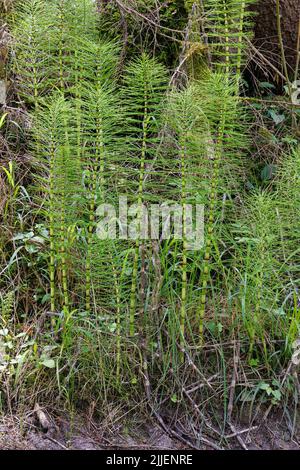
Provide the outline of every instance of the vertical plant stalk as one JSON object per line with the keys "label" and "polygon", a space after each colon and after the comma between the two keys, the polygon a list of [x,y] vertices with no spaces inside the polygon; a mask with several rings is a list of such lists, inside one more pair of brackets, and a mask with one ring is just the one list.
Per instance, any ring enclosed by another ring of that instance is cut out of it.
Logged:
{"label": "vertical plant stalk", "polygon": [[[67,185],[66,182],[66,176],[64,172],[63,179],[62,189],[61,196],[61,224],[60,228],[61,236],[61,243],[60,247],[61,263],[62,278],[63,292],[64,306],[68,312],[69,306],[68,281],[67,265],[66,254],[66,243],[68,236],[66,224],[66,203],[67,205],[66,196]],[[67,125],[66,121],[64,121],[65,131],[65,141],[62,149],[63,157],[63,162],[65,162],[70,155],[69,140]]]}
{"label": "vertical plant stalk", "polygon": [[120,383],[121,359],[121,295],[120,288],[118,280],[118,275],[113,261],[113,257],[111,251],[109,254],[112,265],[114,282],[114,286],[116,298],[116,334],[117,338],[116,349],[116,376],[117,384],[119,387]]}
{"label": "vertical plant stalk", "polygon": [[58,52],[59,58],[58,63],[59,61],[59,86],[61,91],[64,92],[64,62],[63,57],[64,53],[63,49],[64,37],[63,38],[64,30],[64,24],[65,20],[64,15],[64,0],[60,0],[59,7],[58,21],[59,23],[59,43]]}
{"label": "vertical plant stalk", "polygon": [[296,60],[295,73],[294,80],[296,81],[298,78],[299,69],[300,61],[300,19],[299,17],[298,25],[298,29],[297,42],[296,51],[297,55]]}
{"label": "vertical plant stalk", "polygon": [[[105,153],[104,140],[103,121],[99,104],[96,108],[96,124],[95,155],[91,163],[91,169],[90,188],[91,192],[90,196],[89,215],[89,220],[87,238],[86,272],[86,278],[85,282],[86,290],[86,311],[91,312],[91,267],[92,245],[93,236],[95,225],[95,216],[97,193],[97,179],[98,171],[100,174],[100,179],[101,193],[103,198],[105,188],[104,187],[105,182],[104,175],[104,169]],[[100,69],[98,69],[98,76],[96,93],[101,93]]]}
{"label": "vertical plant stalk", "polygon": [[225,71],[226,69],[226,74],[229,75],[230,69],[230,57],[229,38],[229,30],[228,17],[226,5],[226,1],[224,0],[223,0],[224,17],[224,21],[225,41],[225,60],[226,66]]}
{"label": "vertical plant stalk", "polygon": [[282,63],[284,73],[286,80],[290,98],[291,98],[292,93],[292,89],[289,77],[286,59],[284,46],[282,33],[281,22],[281,21],[280,0],[276,0],[276,11],[277,31],[280,48]]}
{"label": "vertical plant stalk", "polygon": [[[38,80],[37,65],[35,60],[34,59],[33,72],[33,85],[34,91],[33,89],[34,95],[34,107],[36,111],[38,107],[38,98],[39,94],[38,87]],[[33,18],[33,39],[36,35],[35,15]],[[33,45],[33,47],[34,49],[35,45]]]}
{"label": "vertical plant stalk", "polygon": [[86,312],[90,314],[91,308],[91,267],[92,245],[92,241],[95,222],[95,199],[92,195],[92,199],[90,203],[89,212],[89,220],[87,238],[87,250],[86,257],[85,274],[86,272],[85,279],[85,286],[86,308]]}
{"label": "vertical plant stalk", "polygon": [[238,94],[239,86],[239,82],[241,73],[242,57],[243,34],[244,29],[245,9],[246,8],[245,1],[242,1],[241,4],[240,17],[238,33],[238,41],[237,62],[237,68],[236,72],[237,78],[236,76],[237,84],[237,92]]}
{"label": "vertical plant stalk", "polygon": [[[65,211],[63,207],[62,209],[61,220],[61,245],[60,249],[61,257],[62,282],[63,286],[63,292],[64,306],[68,311],[69,306],[68,283],[67,269],[66,254],[66,230]],[[63,197],[62,200],[62,204],[65,204],[65,197]]]}
{"label": "vertical plant stalk", "polygon": [[[182,264],[182,276],[181,299],[180,324],[180,343],[181,349],[184,349],[185,339],[186,308],[187,294],[187,244],[186,221],[186,136],[182,136],[180,143],[180,149],[181,171],[181,182],[182,186],[181,193],[181,199],[183,211],[183,219],[182,223],[183,231],[183,241]],[[182,356],[182,360],[185,358]]]}
{"label": "vertical plant stalk", "polygon": [[136,305],[137,289],[138,267],[140,244],[141,221],[142,215],[143,194],[143,190],[145,171],[145,164],[147,148],[148,123],[149,119],[148,112],[148,91],[145,83],[144,94],[144,110],[142,126],[143,130],[141,153],[141,159],[139,173],[138,200],[138,236],[136,241],[133,264],[133,268],[131,290],[130,299],[129,330],[130,336],[134,336],[135,332],[135,321]]}
{"label": "vertical plant stalk", "polygon": [[129,328],[129,332],[130,336],[134,336],[135,334],[135,320],[136,302],[137,280],[138,268],[139,252],[139,248],[140,244],[139,240],[136,240],[136,244],[134,254],[133,266],[132,279],[131,289],[130,300],[130,317],[129,321],[130,323]]}
{"label": "vertical plant stalk", "polygon": [[[256,338],[257,334],[257,330],[259,330],[259,318],[261,318],[262,294],[264,284],[263,283],[263,267],[260,273],[259,273],[256,287],[257,291],[257,297],[255,302],[253,322],[253,327],[250,332],[250,340],[249,351],[248,355],[250,360],[252,359],[253,351]],[[266,363],[268,363],[268,358],[266,341],[264,335],[261,333],[260,338],[263,348],[266,360]],[[252,322],[252,318],[250,318],[250,325]]]}
{"label": "vertical plant stalk", "polygon": [[[299,72],[300,58],[300,19],[299,17],[298,26],[298,30],[296,52],[297,54],[296,58],[295,73],[294,80],[297,85],[298,76]],[[293,113],[293,128],[294,132],[296,132],[298,128],[298,121],[296,113]]]}
{"label": "vertical plant stalk", "polygon": [[216,218],[216,207],[218,198],[217,194],[219,182],[220,165],[222,154],[223,142],[225,126],[225,116],[226,112],[224,109],[221,113],[221,120],[218,131],[216,145],[210,138],[208,145],[208,151],[212,160],[213,168],[210,188],[209,201],[209,213],[207,233],[207,237],[204,254],[203,267],[200,280],[201,290],[200,305],[198,313],[199,327],[199,339],[200,345],[203,345],[204,335],[204,323],[207,298],[207,290],[210,274],[210,266],[211,262],[212,248],[214,241],[214,229]]}
{"label": "vertical plant stalk", "polygon": [[[140,276],[141,280],[140,285],[140,303],[141,307],[140,314],[143,315],[144,311],[144,307],[146,296],[146,258],[145,245],[141,243],[140,247],[141,265]],[[147,319],[145,314],[144,319],[144,325],[143,330],[144,328],[147,336]]]}
{"label": "vertical plant stalk", "polygon": [[80,83],[83,77],[81,66],[79,65],[78,48],[76,46],[74,55],[75,59],[75,101],[76,123],[77,145],[77,155],[78,161],[81,161],[81,157],[82,149],[81,151],[82,143],[82,100],[81,85]]}
{"label": "vertical plant stalk", "polygon": [[89,219],[87,239],[86,275],[86,311],[90,313],[91,307],[91,270],[92,242],[95,225],[95,216],[97,192],[97,180],[98,168],[100,172],[101,191],[104,191],[104,178],[103,174],[104,170],[104,147],[103,136],[102,119],[100,115],[97,117],[96,130],[96,149],[94,161],[91,166],[91,189],[89,211]]}
{"label": "vertical plant stalk", "polygon": [[49,226],[50,248],[50,274],[49,272],[50,278],[50,308],[52,313],[55,312],[55,247],[54,238],[55,234],[54,219],[54,169],[55,149],[54,145],[51,145],[50,152],[50,173],[49,177],[50,183],[50,198],[49,221]]}
{"label": "vertical plant stalk", "polygon": [[[249,357],[250,360],[252,357],[253,351],[256,335],[256,330],[258,327],[258,320],[260,316],[261,312],[261,308],[262,292],[263,285],[262,272],[260,272],[258,276],[257,291],[257,298],[255,303],[253,323],[254,323],[253,329],[250,336]],[[252,320],[253,319],[250,319],[250,324]]]}
{"label": "vertical plant stalk", "polygon": [[[62,277],[63,299],[64,308],[68,311],[69,307],[68,279],[66,253],[66,240],[68,235],[66,228],[66,182],[65,173],[63,173],[63,180],[61,198],[61,207],[60,230],[60,245],[61,267]],[[59,88],[63,94],[65,90],[64,75],[64,64],[63,57],[64,53],[63,48],[64,36],[63,38],[64,30],[64,0],[60,0],[58,10],[59,32],[58,60],[59,68]],[[62,150],[63,162],[67,154],[69,154],[69,140],[66,121],[64,121],[65,131],[65,141]],[[60,170],[64,171],[64,167]]]}
{"label": "vertical plant stalk", "polygon": [[[264,277],[265,265],[264,261],[265,257],[264,252],[266,251],[264,246],[262,243],[259,247],[258,251],[260,255],[262,262],[257,278],[257,284],[256,288],[257,296],[255,303],[253,323],[254,324],[252,333],[250,339],[249,355],[249,359],[253,358],[252,357],[256,336],[256,330],[259,330],[259,318],[262,318],[262,314],[261,311],[263,296],[262,296],[264,284]],[[259,335],[264,349],[265,357],[268,358],[266,343],[264,335]]]}

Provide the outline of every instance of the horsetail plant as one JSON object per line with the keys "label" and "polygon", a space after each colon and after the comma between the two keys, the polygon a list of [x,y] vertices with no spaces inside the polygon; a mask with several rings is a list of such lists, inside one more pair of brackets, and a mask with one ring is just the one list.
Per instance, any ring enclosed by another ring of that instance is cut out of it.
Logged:
{"label": "horsetail plant", "polygon": [[26,0],[23,2],[18,2],[16,6],[16,17],[12,27],[12,32],[15,38],[14,43],[15,54],[12,63],[13,70],[15,74],[18,88],[21,95],[31,105],[36,109],[42,97],[48,92],[51,87],[50,77],[51,75],[51,70],[49,58],[47,36],[50,26],[49,19],[47,15],[45,2],[41,0]]}
{"label": "horsetail plant", "polygon": [[202,113],[198,99],[196,86],[190,85],[185,90],[179,91],[174,91],[170,94],[168,102],[166,119],[170,129],[174,132],[175,144],[178,150],[178,156],[181,186],[180,190],[178,195],[170,193],[174,198],[179,197],[180,202],[182,209],[182,243],[181,286],[180,329],[180,345],[183,350],[185,343],[185,329],[187,312],[188,282],[187,274],[188,266],[187,211],[187,203],[197,201],[197,197],[201,191],[201,183],[196,182],[201,166],[202,178],[205,178],[205,170],[203,164],[203,147],[201,140],[205,134],[205,118]]}
{"label": "horsetail plant", "polygon": [[251,18],[253,14],[248,7],[254,4],[257,0],[206,0],[203,2],[204,8],[204,12],[207,16],[207,21],[205,25],[205,29],[210,45],[212,51],[214,71],[224,71],[227,76],[235,76],[238,84],[240,77],[241,68],[245,60],[245,51],[248,47],[247,40],[251,34]]}
{"label": "horsetail plant", "polygon": [[[221,165],[228,164],[228,159],[233,150],[225,147],[230,147],[236,135],[243,135],[243,133],[239,134],[234,130],[234,126],[238,119],[239,111],[237,101],[238,86],[243,56],[251,18],[248,8],[253,2],[252,0],[239,1],[235,0],[205,0],[204,9],[209,15],[209,21],[205,31],[212,45],[212,49],[215,60],[214,64],[215,70],[224,70],[224,74],[212,73],[208,79],[200,81],[200,88],[204,85],[203,91],[204,103],[203,111],[207,114],[208,121],[212,130],[212,139],[209,137],[208,152],[212,161],[212,173],[210,193],[207,235],[205,246],[204,263],[200,281],[201,289],[200,306],[198,310],[200,343],[203,344],[203,335],[205,311],[209,278],[212,248],[216,243],[214,233],[217,216],[216,212],[218,199],[217,193],[219,189]],[[210,109],[204,107],[211,98]],[[226,129],[229,124],[230,131]],[[207,101],[204,96],[208,97]],[[215,97],[212,93],[216,93]]]}
{"label": "horsetail plant", "polygon": [[[207,120],[209,131],[207,138],[207,156],[210,161],[211,171],[208,206],[209,206],[207,229],[203,266],[201,273],[200,285],[201,289],[200,304],[198,311],[200,343],[203,343],[203,336],[205,312],[210,275],[212,252],[213,248],[217,246],[217,242],[215,233],[217,221],[219,217],[219,194],[230,193],[232,184],[236,184],[230,174],[233,168],[237,168],[236,162],[240,163],[239,153],[247,148],[247,140],[244,127],[245,115],[237,100],[235,80],[230,81],[228,75],[224,83],[224,74],[213,73],[199,83],[198,92],[202,110]],[[237,121],[240,127],[238,130]]]}
{"label": "horsetail plant", "polygon": [[280,246],[280,227],[276,213],[276,207],[278,203],[277,195],[266,190],[254,192],[247,197],[239,222],[234,224],[232,228],[235,250],[235,270],[238,275],[240,284],[238,297],[243,309],[243,320],[250,339],[249,352],[249,359],[253,359],[254,347],[257,340],[261,343],[264,355],[267,361],[267,347],[268,331],[272,322],[272,316],[276,309],[276,304],[280,298],[280,293],[278,289],[282,262],[277,258],[278,246]]}
{"label": "horsetail plant", "polygon": [[299,253],[299,247],[295,248],[300,237],[299,222],[300,192],[300,148],[298,147],[291,151],[290,155],[286,156],[279,166],[277,176],[276,186],[278,193],[278,217],[280,224],[282,233],[283,263],[284,289],[285,296],[288,300],[295,295],[299,304],[300,295],[299,286],[298,288],[300,274],[299,263],[300,258]]}
{"label": "horsetail plant", "polygon": [[128,162],[131,166],[134,175],[138,171],[138,179],[134,179],[132,188],[134,195],[134,200],[137,204],[138,216],[137,230],[138,234],[136,238],[134,253],[130,299],[129,328],[130,336],[134,336],[135,332],[135,322],[137,295],[137,289],[139,262],[139,252],[141,244],[141,239],[140,235],[142,226],[142,205],[146,200],[144,193],[146,170],[146,165],[155,156],[158,140],[158,133],[160,129],[161,121],[160,115],[162,102],[166,88],[166,72],[163,66],[159,64],[156,60],[149,57],[144,53],[140,58],[134,61],[127,67],[125,77],[125,104],[128,117]]}
{"label": "horsetail plant", "polygon": [[109,165],[113,165],[113,161],[110,161],[113,155],[116,131],[119,118],[118,113],[118,107],[114,88],[108,86],[102,85],[100,78],[95,85],[86,86],[82,93],[83,127],[85,147],[83,154],[83,162],[86,174],[85,182],[86,198],[88,204],[87,211],[88,214],[87,235],[86,274],[86,310],[90,312],[91,284],[91,267],[92,245],[95,234],[96,204],[105,202],[105,186],[106,178],[109,177]]}
{"label": "horsetail plant", "polygon": [[76,199],[80,190],[79,180],[80,176],[80,163],[74,158],[72,150],[73,138],[72,131],[73,127],[70,122],[72,114],[72,108],[60,94],[51,97],[44,107],[35,113],[35,126],[34,131],[37,153],[36,158],[43,166],[45,174],[41,176],[41,185],[47,196],[45,210],[49,223],[50,251],[50,270],[49,274],[50,282],[51,310],[55,312],[57,285],[56,266],[61,268],[63,307],[69,308],[68,279],[68,266],[71,261],[69,241],[72,234],[72,228],[76,221]]}

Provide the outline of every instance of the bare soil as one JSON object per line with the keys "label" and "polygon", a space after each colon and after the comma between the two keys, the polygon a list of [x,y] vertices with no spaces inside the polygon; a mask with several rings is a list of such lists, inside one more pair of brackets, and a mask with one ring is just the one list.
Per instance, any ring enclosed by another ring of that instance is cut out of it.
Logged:
{"label": "bare soil", "polygon": [[[138,424],[129,429],[121,426],[113,426],[113,429],[105,423],[97,423],[82,416],[77,416],[72,418],[65,416],[59,416],[55,417],[47,415],[46,427],[41,425],[34,412],[30,412],[26,417],[8,416],[0,418],[0,450],[116,450],[120,449],[177,450],[190,449],[190,447],[166,434],[156,423]],[[265,424],[260,419],[247,430],[250,426],[236,425],[233,433],[228,433],[226,443],[214,442],[224,449],[275,450],[300,450],[300,426],[296,424],[293,430],[280,413],[269,417]],[[211,447],[204,442],[199,448],[205,450]]]}

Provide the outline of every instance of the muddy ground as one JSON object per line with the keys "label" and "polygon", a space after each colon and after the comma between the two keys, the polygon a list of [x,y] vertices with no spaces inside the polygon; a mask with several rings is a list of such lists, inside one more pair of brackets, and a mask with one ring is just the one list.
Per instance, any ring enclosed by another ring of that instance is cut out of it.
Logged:
{"label": "muddy ground", "polygon": [[[191,449],[192,447],[168,434],[154,420],[146,424],[139,422],[131,423],[131,428],[113,425],[111,426],[106,423],[98,423],[82,416],[71,417],[63,416],[50,416],[47,412],[34,410],[20,418],[16,416],[7,416],[0,418],[0,450],[116,450],[121,449],[176,450]],[[278,414],[270,417],[265,423],[258,419],[256,423],[252,423],[251,427],[239,425],[234,426],[234,432],[227,432],[226,442],[211,440],[212,445],[224,449],[273,450],[300,450],[300,426],[290,424],[282,415]],[[205,440],[201,441],[193,445],[204,450],[213,448]]]}

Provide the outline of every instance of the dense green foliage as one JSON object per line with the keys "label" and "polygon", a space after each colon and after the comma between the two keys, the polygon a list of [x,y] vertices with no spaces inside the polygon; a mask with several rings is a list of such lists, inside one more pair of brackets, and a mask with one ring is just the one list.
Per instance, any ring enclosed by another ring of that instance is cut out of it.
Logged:
{"label": "dense green foliage", "polygon": [[[32,396],[43,395],[44,384],[70,404],[78,400],[138,400],[144,387],[152,390],[151,402],[184,409],[192,404],[211,406],[222,397],[226,417],[232,358],[232,344],[239,343],[239,358],[243,363],[255,399],[262,384],[273,380],[290,361],[295,340],[299,337],[299,263],[300,153],[293,141],[279,165],[275,179],[249,188],[251,176],[248,164],[252,149],[250,131],[254,117],[240,99],[241,74],[251,30],[251,17],[248,13],[249,0],[209,0],[200,2],[207,18],[204,37],[195,37],[184,53],[188,79],[175,84],[168,69],[146,46],[140,54],[131,44],[130,59],[123,65],[122,42],[111,38],[107,18],[99,18],[92,0],[25,0],[17,3],[9,18],[12,35],[10,71],[15,82],[14,103],[21,102],[27,116],[20,132],[16,134],[12,123],[0,122],[8,141],[30,160],[30,174],[20,186],[14,176],[18,166],[22,168],[19,158],[1,166],[1,181],[6,188],[5,204],[1,207],[0,264],[1,309],[0,376],[4,385],[2,393],[11,387],[10,400],[19,400],[31,386]],[[139,228],[144,224],[142,206],[158,202],[205,205],[204,245],[193,251],[188,242],[183,208],[183,239],[101,239],[97,227],[100,203],[117,205],[121,196],[136,204]],[[187,398],[185,389],[217,373],[218,391],[214,397],[206,382]],[[187,3],[181,6],[193,26],[197,9]],[[277,405],[286,384],[282,384],[272,402]],[[164,59],[163,48],[158,51],[158,58]],[[198,59],[196,72],[191,60]]]}

